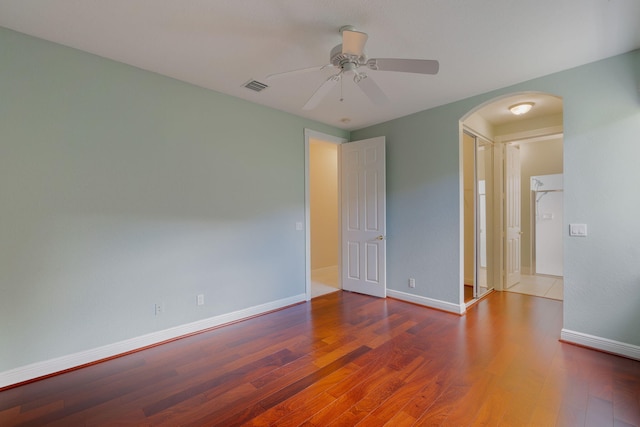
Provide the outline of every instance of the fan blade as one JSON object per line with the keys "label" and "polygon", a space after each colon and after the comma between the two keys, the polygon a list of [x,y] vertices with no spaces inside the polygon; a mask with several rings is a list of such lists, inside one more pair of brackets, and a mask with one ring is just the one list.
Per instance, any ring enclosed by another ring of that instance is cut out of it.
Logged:
{"label": "fan blade", "polygon": [[402,72],[426,74],[437,74],[439,69],[439,62],[435,60],[405,59],[383,58],[378,58],[376,59],[369,59],[366,64],[367,67],[373,70]]}
{"label": "fan blade", "polygon": [[271,74],[266,76],[266,80],[268,80],[285,77],[314,71],[318,71],[333,65],[331,64],[326,64],[326,65],[310,67],[301,69],[299,69],[283,72]]}
{"label": "fan blade", "polygon": [[388,102],[388,98],[381,89],[375,82],[375,81],[366,75],[362,74],[358,74],[354,80],[355,82],[365,94],[374,104],[379,105],[383,104]]}
{"label": "fan blade", "polygon": [[315,108],[330,91],[340,80],[341,76],[340,73],[330,77],[320,86],[303,107],[303,110],[311,110]]}
{"label": "fan blade", "polygon": [[343,30],[342,33],[343,38],[342,47],[342,53],[359,57],[363,55],[364,47],[366,42],[369,36],[365,33],[353,30]]}

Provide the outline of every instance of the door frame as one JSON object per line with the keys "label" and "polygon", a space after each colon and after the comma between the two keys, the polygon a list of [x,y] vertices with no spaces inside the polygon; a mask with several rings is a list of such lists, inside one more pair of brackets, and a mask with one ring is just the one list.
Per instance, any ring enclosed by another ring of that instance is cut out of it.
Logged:
{"label": "door frame", "polygon": [[[476,130],[462,123],[460,141],[461,195],[461,231],[460,235],[461,243],[461,278],[462,284],[461,293],[462,305],[470,306],[478,299],[484,297],[490,290],[502,290],[501,283],[499,279],[503,266],[501,259],[501,238],[497,230],[501,230],[503,217],[501,201],[502,188],[501,155],[497,150],[496,143]],[[465,233],[464,176],[466,171],[464,167],[464,153],[463,140],[464,134],[474,139],[473,160],[473,225],[473,300],[464,303],[465,261],[466,254],[465,245]],[[478,177],[478,150],[481,145],[490,147],[491,156],[488,162],[490,168],[489,175],[490,179],[485,181],[486,192],[491,194],[486,203],[487,220],[485,233],[487,261],[486,271],[487,277],[487,283],[491,282],[492,286],[488,291],[482,294],[478,293],[479,281],[479,252],[478,247],[480,236],[479,218]]]}
{"label": "door frame", "polygon": [[[339,145],[348,142],[348,139],[334,136],[306,128],[304,130],[304,174],[305,222],[304,226],[305,236],[305,293],[307,302],[311,299],[311,256],[310,215],[310,175],[309,171],[310,157],[310,139],[316,139],[325,142]],[[338,202],[338,208],[339,212],[338,219],[338,241],[341,242],[341,210],[342,212],[340,186],[341,178],[340,155],[340,150],[338,150]],[[340,288],[342,288],[341,279],[341,245],[338,246],[338,255],[339,265],[338,263]]]}
{"label": "door frame", "polygon": [[[549,126],[535,129],[497,136],[495,140],[496,144],[500,147],[504,157],[505,146],[510,143],[534,143],[557,138],[563,138],[564,133],[563,126]],[[535,275],[535,252],[534,239],[532,235],[534,231],[530,219],[529,224],[521,224],[521,229],[526,226],[529,233],[529,257],[528,261],[530,265],[530,270],[522,274]],[[507,289],[506,284],[506,273],[501,278],[503,282],[503,289]],[[506,239],[506,223],[502,231]],[[526,197],[531,197],[530,191]],[[503,164],[502,169],[506,168]],[[524,195],[520,197],[525,197]]]}
{"label": "door frame", "polygon": [[[495,154],[496,148],[495,143],[486,137],[474,133],[475,141],[474,159],[475,163],[474,180],[474,211],[476,228],[475,233],[475,245],[474,268],[475,272],[474,293],[474,299],[482,298],[491,291],[500,289],[499,284],[496,277],[501,265],[497,256],[496,228],[500,223],[499,211],[501,206],[498,197],[501,186],[501,182],[496,179],[500,175],[496,172],[499,156]],[[481,294],[479,291],[480,251],[479,247],[481,243],[480,234],[480,217],[479,178],[480,170],[478,162],[480,147],[484,147],[486,157],[484,161],[485,179],[485,227],[484,231],[485,243],[484,247],[486,260],[485,273],[487,291]]]}

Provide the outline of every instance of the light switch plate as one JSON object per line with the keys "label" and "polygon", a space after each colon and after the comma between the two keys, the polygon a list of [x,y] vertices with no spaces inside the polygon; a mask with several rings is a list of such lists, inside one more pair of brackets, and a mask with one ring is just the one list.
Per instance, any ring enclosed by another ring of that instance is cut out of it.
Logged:
{"label": "light switch plate", "polygon": [[569,227],[569,236],[586,237],[587,235],[587,225],[585,224],[570,224]]}

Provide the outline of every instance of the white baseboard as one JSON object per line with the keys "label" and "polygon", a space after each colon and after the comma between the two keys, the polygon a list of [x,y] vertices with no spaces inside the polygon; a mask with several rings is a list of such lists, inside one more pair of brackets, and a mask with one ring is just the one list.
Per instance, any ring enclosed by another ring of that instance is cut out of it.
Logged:
{"label": "white baseboard", "polygon": [[425,306],[431,308],[437,309],[457,314],[463,314],[466,310],[466,306],[447,302],[430,298],[407,293],[391,289],[387,289],[387,296],[401,300]]}
{"label": "white baseboard", "polygon": [[637,360],[640,360],[640,346],[625,343],[612,340],[591,335],[564,329],[561,330],[561,340],[567,342],[594,349],[618,355]]}
{"label": "white baseboard", "polygon": [[96,348],[16,368],[8,371],[0,372],[0,388],[31,380],[102,360],[177,338],[214,327],[244,319],[301,302],[306,300],[306,294],[302,294],[252,307],[241,310],[217,316],[178,326]]}

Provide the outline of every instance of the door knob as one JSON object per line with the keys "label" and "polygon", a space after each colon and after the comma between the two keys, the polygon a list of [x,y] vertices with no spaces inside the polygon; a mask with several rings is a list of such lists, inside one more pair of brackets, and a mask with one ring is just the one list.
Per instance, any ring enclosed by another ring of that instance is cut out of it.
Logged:
{"label": "door knob", "polygon": [[375,239],[380,240],[384,240],[385,238],[385,236],[381,235],[380,235]]}

